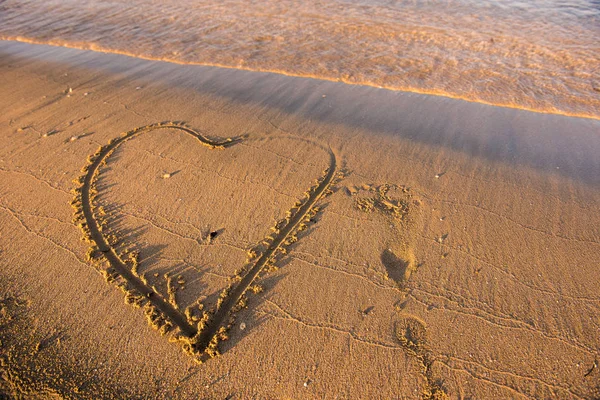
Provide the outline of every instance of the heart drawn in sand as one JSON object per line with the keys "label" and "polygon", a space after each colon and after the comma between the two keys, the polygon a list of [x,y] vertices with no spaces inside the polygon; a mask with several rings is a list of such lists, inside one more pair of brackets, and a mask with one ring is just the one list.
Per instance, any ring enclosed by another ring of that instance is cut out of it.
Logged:
{"label": "heart drawn in sand", "polygon": [[228,139],[221,141],[210,139],[184,124],[173,122],[163,122],[133,129],[112,140],[87,159],[88,163],[82,170],[83,175],[75,181],[78,186],[74,191],[75,197],[71,203],[74,209],[74,222],[83,230],[83,239],[91,245],[86,258],[97,267],[109,282],[113,282],[124,291],[127,303],[143,308],[149,322],[163,334],[171,331],[171,338],[181,343],[184,350],[200,361],[218,355],[218,342],[227,338],[227,331],[234,321],[235,313],[245,306],[247,293],[251,290],[260,273],[275,262],[278,256],[285,253],[287,247],[298,240],[297,234],[306,228],[306,223],[319,212],[318,202],[332,192],[331,188],[341,177],[334,153],[329,149],[329,165],[323,174],[287,214],[286,218],[278,221],[272,229],[273,233],[248,251],[247,261],[237,272],[227,287],[222,291],[214,309],[202,311],[202,317],[194,317],[187,308],[183,313],[175,302],[159,293],[138,270],[138,253],[117,250],[115,243],[118,239],[112,234],[106,232],[105,213],[102,207],[98,207],[94,200],[98,192],[96,185],[102,168],[119,146],[145,133],[161,129],[177,130],[190,135],[210,149],[224,150],[240,142],[241,138]]}

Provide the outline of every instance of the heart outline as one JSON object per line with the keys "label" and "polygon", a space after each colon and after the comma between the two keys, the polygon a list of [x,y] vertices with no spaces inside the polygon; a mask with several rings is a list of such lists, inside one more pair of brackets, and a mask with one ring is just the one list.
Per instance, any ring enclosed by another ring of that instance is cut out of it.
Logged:
{"label": "heart outline", "polygon": [[144,307],[146,316],[150,323],[164,335],[175,326],[180,332],[173,335],[174,341],[180,342],[184,350],[200,362],[218,355],[218,342],[227,338],[226,332],[233,323],[235,312],[245,304],[245,295],[258,276],[266,267],[274,262],[278,254],[285,254],[287,246],[297,241],[297,233],[305,228],[305,224],[321,210],[316,205],[322,198],[332,193],[331,187],[337,183],[343,176],[338,170],[337,159],[333,151],[329,149],[330,162],[322,177],[305,192],[305,197],[296,203],[284,219],[279,221],[274,228],[275,234],[269,236],[261,242],[268,244],[261,252],[258,245],[247,252],[249,256],[243,268],[236,272],[236,282],[231,283],[222,292],[214,312],[205,312],[196,328],[175,307],[149,285],[143,276],[137,273],[137,254],[130,254],[126,262],[110,243],[111,239],[103,234],[100,210],[95,213],[93,201],[97,193],[96,182],[100,174],[100,169],[119,146],[141,134],[159,129],[174,129],[189,134],[211,149],[224,149],[242,141],[241,137],[226,139],[222,141],[211,140],[194,129],[180,122],[167,121],[139,127],[126,132],[98,149],[95,154],[88,157],[88,164],[82,168],[83,175],[73,181],[79,186],[72,191],[75,196],[71,203],[74,210],[73,222],[79,226],[83,233],[83,240],[90,244],[86,259],[90,262],[97,262],[103,256],[109,266],[101,271],[109,283],[121,277],[125,282],[116,284],[126,294],[126,302],[138,307]]}

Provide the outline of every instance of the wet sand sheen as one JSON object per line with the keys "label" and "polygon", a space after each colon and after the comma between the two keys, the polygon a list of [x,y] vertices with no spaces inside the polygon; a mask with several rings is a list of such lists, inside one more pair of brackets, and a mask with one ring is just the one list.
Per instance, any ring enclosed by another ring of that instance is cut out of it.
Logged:
{"label": "wet sand sheen", "polygon": [[[268,74],[171,64],[75,50],[6,42],[0,44],[3,103],[0,161],[0,286],[3,314],[15,317],[0,329],[9,380],[0,380],[0,390],[11,393],[51,393],[67,397],[77,389],[79,397],[189,398],[258,397],[323,398],[338,394],[350,398],[421,398],[432,394],[481,398],[586,398],[597,396],[598,371],[592,367],[600,347],[596,333],[600,314],[597,261],[600,250],[599,126],[598,121],[537,114],[427,96]],[[243,262],[248,249],[260,242],[328,165],[328,157],[315,144],[335,152],[337,169],[345,173],[323,205],[271,270],[256,279],[262,290],[248,298],[219,348],[222,355],[201,365],[146,325],[143,313],[123,303],[122,293],[106,283],[85,260],[86,247],[72,218],[70,190],[87,156],[122,132],[164,120],[185,121],[209,138],[244,137],[243,141],[224,152],[199,151],[185,135],[174,132],[171,139],[149,133],[116,151],[102,172],[96,201],[110,213],[109,228],[123,233],[124,246],[139,251],[140,272],[150,276],[156,291],[183,309],[199,300],[209,310]],[[64,379],[41,373],[51,365]]]}

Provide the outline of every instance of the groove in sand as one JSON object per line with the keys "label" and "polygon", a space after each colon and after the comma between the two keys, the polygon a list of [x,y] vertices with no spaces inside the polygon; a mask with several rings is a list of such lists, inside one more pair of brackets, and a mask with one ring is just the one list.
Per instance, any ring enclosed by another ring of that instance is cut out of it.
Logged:
{"label": "groove in sand", "polygon": [[[335,155],[329,149],[330,161],[329,166],[320,180],[306,192],[306,197],[293,207],[283,225],[281,220],[275,229],[276,234],[265,241],[266,247],[256,256],[256,260],[247,264],[237,284],[229,287],[223,293],[214,313],[207,313],[198,327],[172,303],[166,299],[147,283],[145,279],[137,273],[137,260],[133,259],[133,267],[129,266],[111,243],[114,236],[104,234],[93,204],[96,193],[96,182],[100,173],[100,167],[106,163],[112,153],[123,143],[143,133],[159,129],[172,129],[182,131],[195,137],[204,145],[212,149],[223,149],[237,143],[240,139],[227,139],[223,141],[210,140],[195,130],[176,122],[164,122],[140,127],[127,132],[120,137],[111,140],[108,145],[100,147],[96,153],[88,158],[89,164],[83,168],[84,175],[78,180],[79,188],[75,189],[75,199],[71,202],[76,211],[74,221],[79,224],[84,234],[84,239],[93,244],[87,257],[92,260],[96,251],[101,253],[120,277],[124,279],[126,285],[119,285],[126,294],[126,299],[135,305],[146,307],[146,314],[152,325],[164,332],[168,331],[173,324],[179,328],[184,349],[195,355],[200,355],[204,359],[219,353],[216,349],[221,332],[228,328],[228,317],[232,317],[242,299],[260,273],[268,265],[273,262],[278,252],[285,252],[284,245],[293,243],[296,239],[293,235],[302,229],[303,221],[307,221],[319,211],[314,205],[328,193],[337,175],[337,163]],[[109,280],[113,278],[110,274],[106,274]]]}

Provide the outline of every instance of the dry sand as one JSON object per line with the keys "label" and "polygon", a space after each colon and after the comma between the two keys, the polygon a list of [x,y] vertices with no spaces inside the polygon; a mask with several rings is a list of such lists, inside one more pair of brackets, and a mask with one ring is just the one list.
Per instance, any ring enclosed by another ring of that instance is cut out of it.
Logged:
{"label": "dry sand", "polygon": [[[600,122],[532,113],[441,98],[261,73],[171,64],[97,53],[2,41],[0,47],[0,397],[45,398],[269,399],[274,398],[532,398],[593,399],[600,395]],[[143,310],[126,304],[119,284],[154,294],[129,299],[159,306],[151,323],[165,330],[165,311],[180,320],[180,328],[197,331],[202,312],[219,308],[224,327],[235,316],[216,358],[187,354],[177,338],[177,326],[163,336],[148,324]],[[70,203],[88,157],[126,132],[133,136],[100,152],[89,213],[103,228],[95,234],[85,214],[76,219]],[[139,263],[124,262],[125,273],[106,272],[105,255],[126,259],[125,250],[139,251]],[[100,246],[96,260],[86,260],[89,245],[80,239],[84,228]],[[160,127],[132,130],[162,121],[186,122]],[[247,289],[244,307],[237,307],[240,284]],[[232,138],[222,150],[204,145]],[[258,247],[258,254],[245,268],[249,250]]]}

